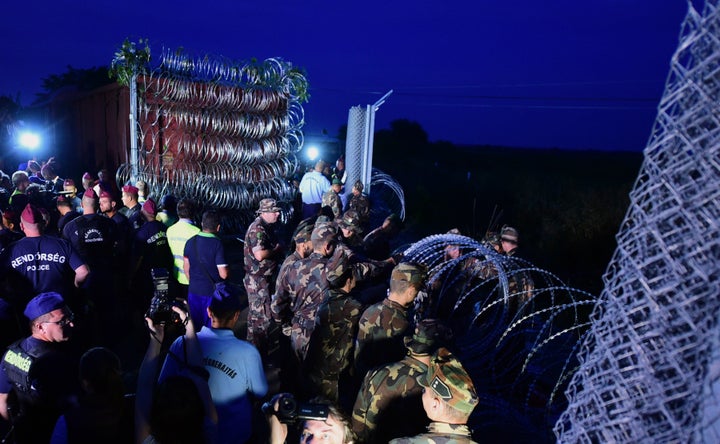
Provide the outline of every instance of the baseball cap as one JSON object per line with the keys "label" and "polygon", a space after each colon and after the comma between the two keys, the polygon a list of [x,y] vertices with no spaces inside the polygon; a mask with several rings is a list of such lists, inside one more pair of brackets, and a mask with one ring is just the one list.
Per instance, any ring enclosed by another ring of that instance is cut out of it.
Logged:
{"label": "baseball cap", "polygon": [[353,271],[353,268],[345,254],[341,254],[336,259],[332,261],[332,264],[329,263],[327,268],[328,270],[326,277],[331,288],[336,288],[342,286]]}
{"label": "baseball cap", "polygon": [[63,186],[75,186],[74,180],[70,178],[64,179]]}
{"label": "baseball cap", "polygon": [[392,269],[391,280],[404,281],[415,284],[423,284],[426,278],[428,268],[421,264],[417,264],[406,262],[401,262]]}
{"label": "baseball cap", "polygon": [[503,240],[517,243],[518,241],[519,235],[518,231],[514,228],[509,226],[503,226],[501,230],[500,236],[501,240]]}
{"label": "baseball cap", "polygon": [[65,302],[60,294],[55,292],[46,292],[38,295],[29,301],[24,311],[24,315],[31,321],[36,319],[43,315],[58,309],[62,309],[66,305]]}
{"label": "baseball cap", "polygon": [[452,330],[437,319],[423,319],[417,325],[412,336],[406,336],[404,339],[404,344],[413,354],[420,355],[430,355],[438,348],[447,344],[448,341],[452,339],[453,335]]}
{"label": "baseball cap", "polygon": [[472,380],[460,362],[450,351],[443,347],[436,351],[426,372],[418,380],[420,384],[433,390],[436,395],[457,410],[469,415],[478,403],[479,399],[474,387]]}
{"label": "baseball cap", "polygon": [[358,212],[354,210],[348,210],[343,216],[339,223],[343,228],[355,231],[360,231],[360,224]]}
{"label": "baseball cap", "polygon": [[333,177],[332,181],[332,185],[341,185],[343,184],[340,178],[336,177]]}
{"label": "baseball cap", "polygon": [[334,223],[330,222],[324,222],[316,225],[311,234],[311,240],[314,241],[318,240],[329,241],[337,239],[337,229]]}
{"label": "baseball cap", "polygon": [[310,240],[314,228],[314,224],[310,223],[302,224],[298,227],[295,233],[293,238],[296,244],[302,243],[306,242]]}

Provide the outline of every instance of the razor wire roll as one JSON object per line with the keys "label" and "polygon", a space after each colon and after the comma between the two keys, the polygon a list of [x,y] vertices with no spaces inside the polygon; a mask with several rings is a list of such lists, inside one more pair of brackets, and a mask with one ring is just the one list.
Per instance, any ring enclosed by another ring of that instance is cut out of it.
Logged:
{"label": "razor wire roll", "polygon": [[[138,78],[138,125],[139,157],[135,172],[137,180],[145,180],[153,196],[170,193],[180,197],[191,197],[204,207],[218,209],[233,214],[230,226],[240,229],[251,220],[260,200],[269,196],[277,199],[284,209],[284,217],[291,213],[295,190],[285,179],[297,172],[299,167],[296,153],[302,148],[304,117],[302,92],[307,90],[307,83],[303,75],[289,63],[279,59],[269,59],[258,62],[241,62],[213,56],[193,57],[184,52],[164,49],[156,67]],[[133,179],[133,168],[126,164],[118,169],[117,180],[121,185]]]}

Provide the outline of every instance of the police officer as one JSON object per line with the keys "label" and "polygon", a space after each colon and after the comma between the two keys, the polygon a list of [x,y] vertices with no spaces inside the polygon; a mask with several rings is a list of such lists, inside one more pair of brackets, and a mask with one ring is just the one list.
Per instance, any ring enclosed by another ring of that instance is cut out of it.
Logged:
{"label": "police officer", "polygon": [[260,201],[256,219],[251,223],[246,232],[244,246],[244,263],[245,275],[243,281],[248,297],[249,308],[247,323],[247,340],[255,345],[263,356],[267,355],[268,343],[267,333],[271,322],[271,297],[275,290],[275,282],[283,251],[283,247],[279,240],[276,227],[280,212],[275,200],[271,198],[265,198]]}
{"label": "police officer", "polygon": [[423,409],[421,399],[423,388],[419,380],[427,371],[432,355],[439,347],[447,345],[452,336],[452,330],[436,319],[424,319],[418,323],[412,336],[404,336],[404,342],[409,354],[400,361],[383,366],[368,372],[358,393],[353,410],[352,425],[361,442],[368,443],[384,443],[394,438],[412,435],[422,432],[427,425],[427,419]]}
{"label": "police officer", "polygon": [[426,373],[420,378],[420,382],[424,387],[422,398],[423,407],[428,418],[432,421],[428,427],[427,432],[413,437],[398,438],[389,442],[393,444],[439,443],[468,444],[475,443],[472,438],[471,432],[467,424],[469,417],[479,400],[472,381],[470,377],[460,362],[446,348],[440,348],[434,355]]}
{"label": "police officer", "polygon": [[0,268],[14,294],[11,299],[18,313],[23,310],[28,301],[36,294],[47,292],[56,292],[69,295],[86,280],[89,272],[88,268],[81,256],[71,246],[66,240],[43,234],[42,229],[44,221],[40,212],[34,205],[28,203],[20,215],[20,226],[26,236],[12,244],[3,251],[0,261]]}
{"label": "police officer", "polygon": [[[93,189],[87,189],[83,195],[81,202],[84,214],[67,223],[63,231],[63,237],[69,240],[71,244],[87,264],[91,272],[82,287],[85,293],[86,298],[90,300],[95,311],[91,315],[99,316],[96,324],[96,332],[91,336],[99,341],[98,345],[109,345],[112,336],[121,334],[117,324],[120,320],[116,319],[117,311],[117,288],[112,284],[117,266],[115,262],[117,249],[118,231],[117,225],[110,219],[97,213],[99,206],[98,196]],[[123,264],[122,269],[127,268]]]}
{"label": "police officer", "polygon": [[73,316],[59,293],[50,292],[40,294],[28,302],[23,314],[30,320],[31,336],[11,344],[3,357],[0,374],[0,416],[11,421],[15,443],[34,443],[49,442],[56,421],[69,400],[78,392],[77,381],[77,362],[64,343],[70,339],[73,326]]}

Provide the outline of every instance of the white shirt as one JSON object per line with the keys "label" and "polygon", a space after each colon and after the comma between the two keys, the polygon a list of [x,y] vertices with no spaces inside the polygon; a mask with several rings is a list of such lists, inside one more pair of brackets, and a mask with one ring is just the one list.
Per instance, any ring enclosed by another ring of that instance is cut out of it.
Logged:
{"label": "white shirt", "polygon": [[321,203],[323,194],[330,189],[331,185],[329,180],[321,173],[314,170],[313,171],[306,173],[303,177],[299,185],[299,190],[302,195],[302,202],[305,204],[316,204]]}

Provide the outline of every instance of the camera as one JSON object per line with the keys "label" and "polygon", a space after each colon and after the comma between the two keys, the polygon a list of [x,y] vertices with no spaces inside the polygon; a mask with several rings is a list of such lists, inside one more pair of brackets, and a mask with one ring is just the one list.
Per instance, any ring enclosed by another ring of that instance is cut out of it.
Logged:
{"label": "camera", "polygon": [[181,323],[180,316],[171,309],[174,306],[182,307],[182,303],[176,300],[170,296],[169,285],[169,274],[166,268],[152,268],[151,275],[154,289],[152,298],[148,309],[145,316],[150,318],[156,324],[161,324],[172,323],[176,324]]}
{"label": "camera", "polygon": [[[262,412],[266,414],[274,414],[281,423],[292,424],[300,421],[309,420],[317,420],[324,421],[327,419],[329,412],[328,406],[323,404],[303,403],[298,403],[292,394],[288,393],[282,393],[277,395],[271,400],[262,404]],[[277,400],[278,406],[277,410],[274,409],[274,405]]]}

